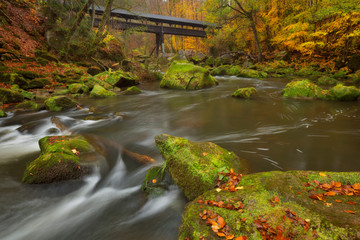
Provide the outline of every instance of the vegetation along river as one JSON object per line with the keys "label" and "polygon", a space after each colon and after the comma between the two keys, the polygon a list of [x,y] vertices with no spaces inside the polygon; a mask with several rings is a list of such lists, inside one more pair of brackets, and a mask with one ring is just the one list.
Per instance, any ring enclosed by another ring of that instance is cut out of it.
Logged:
{"label": "vegetation along river", "polygon": [[[154,135],[165,133],[186,138],[195,141],[211,141],[235,153],[248,161],[251,172],[278,170],[300,170],[351,171],[360,169],[360,102],[340,102],[313,100],[297,100],[283,99],[280,93],[285,84],[285,80],[277,79],[258,80],[232,77],[220,77],[218,87],[197,91],[181,91],[160,89],[158,83],[148,83],[139,86],[144,92],[136,96],[121,96],[102,100],[80,99],[83,110],[55,113],[45,111],[32,113],[15,113],[0,121],[0,239],[7,240],[34,239],[38,240],[103,239],[133,239],[162,240],[177,239],[177,233],[186,199],[175,185],[163,196],[153,199],[147,199],[141,189],[141,185],[149,166],[140,164],[128,159],[115,149],[107,155],[112,163],[107,172],[96,172],[83,180],[47,185],[25,185],[20,182],[27,163],[36,158],[39,153],[38,140],[44,136],[62,134],[50,120],[56,114],[73,132],[83,134],[94,134],[123,145],[132,151],[153,157],[159,165],[163,161],[154,143]],[[229,96],[238,88],[253,86],[258,89],[258,96],[250,100],[235,99]],[[93,112],[89,111],[89,106],[96,106],[97,110]],[[101,117],[89,120],[89,116]]]}

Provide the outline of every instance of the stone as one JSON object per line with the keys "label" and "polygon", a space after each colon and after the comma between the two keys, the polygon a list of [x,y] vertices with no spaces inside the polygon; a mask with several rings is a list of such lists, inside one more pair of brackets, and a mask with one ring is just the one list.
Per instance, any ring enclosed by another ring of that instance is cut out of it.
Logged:
{"label": "stone", "polygon": [[195,90],[217,86],[218,84],[217,80],[211,76],[208,70],[199,66],[194,65],[190,63],[185,63],[173,62],[164,76],[160,83],[160,87],[165,88],[177,89],[188,90]]}
{"label": "stone", "polygon": [[0,101],[4,103],[5,104],[11,103],[15,103],[22,102],[24,99],[23,95],[17,91],[12,90],[4,88],[0,88]]}
{"label": "stone", "polygon": [[356,101],[360,95],[360,89],[354,86],[344,86],[343,84],[339,84],[329,90],[329,96],[330,100],[345,101]]}
{"label": "stone", "polygon": [[44,59],[42,60],[40,61],[46,60],[48,64],[49,61],[58,62],[60,61],[55,57],[55,56],[44,50],[36,49],[34,53],[35,53],[35,57],[36,57],[38,62],[40,63],[39,59]]}
{"label": "stone", "polygon": [[244,98],[248,99],[257,93],[257,92],[256,88],[252,87],[248,87],[250,88],[240,88],[232,94],[233,97],[240,98]]}
{"label": "stone", "polygon": [[70,99],[70,98],[62,96],[54,96],[56,97],[51,97],[46,100],[45,103],[46,108],[50,111],[56,112],[71,109],[76,107],[77,103]]}
{"label": "stone", "polygon": [[38,104],[32,101],[25,101],[17,105],[16,106],[15,108],[17,109],[26,110],[40,110],[41,106]]}
{"label": "stone", "polygon": [[105,98],[115,96],[117,95],[113,92],[108,90],[107,90],[99,85],[95,85],[91,91],[90,93],[90,97],[93,98]]}
{"label": "stone", "polygon": [[191,61],[196,64],[198,64],[206,61],[207,57],[206,54],[205,54],[202,52],[197,52],[196,54],[191,57]]}
{"label": "stone", "polygon": [[164,166],[155,166],[150,168],[147,172],[144,180],[142,186],[142,190],[151,197],[157,197],[161,195],[166,191],[169,190],[169,186],[170,186],[172,182],[171,179]]}
{"label": "stone", "polygon": [[94,147],[83,137],[79,135],[73,135],[69,136],[57,136],[45,137],[39,140],[39,144],[41,152],[38,158],[28,164],[24,173],[22,180],[23,183],[30,184],[45,184],[64,181],[68,180],[77,179],[91,172],[91,166],[96,164],[94,155],[98,155]]}
{"label": "stone", "polygon": [[142,93],[142,92],[138,87],[134,86],[127,88],[126,90],[121,93],[121,94],[126,95],[136,95]]}
{"label": "stone", "polygon": [[322,90],[320,87],[313,83],[308,80],[302,80],[298,81],[293,81],[287,84],[285,88],[282,91],[283,96],[289,98],[314,98],[320,95],[321,95]]}
{"label": "stone", "polygon": [[241,159],[233,153],[211,142],[192,142],[186,139],[165,134],[155,136],[155,142],[163,157],[166,165],[166,169],[170,174],[174,183],[178,185],[188,199],[191,200],[211,189],[215,186],[217,182],[218,172],[233,169],[239,172],[246,173],[247,171],[244,160]]}
{"label": "stone", "polygon": [[[245,175],[237,186],[238,190],[234,192],[221,189],[214,189],[206,192],[202,195],[186,205],[183,215],[182,223],[179,229],[179,239],[197,239],[201,236],[205,239],[214,240],[220,238],[213,230],[212,225],[218,226],[222,221],[226,225],[215,229],[222,233],[226,227],[228,235],[234,234],[233,239],[242,236],[246,236],[250,239],[262,239],[261,232],[267,233],[274,238],[281,236],[282,239],[359,239],[360,235],[360,204],[350,204],[358,201],[360,192],[359,186],[360,172],[354,172],[339,173],[333,172],[297,171],[285,172],[275,171]],[[327,183],[331,190],[336,185],[341,190],[344,186],[355,190],[356,194],[347,196],[336,192],[322,190],[319,186]],[[214,224],[206,224],[209,215],[207,211],[217,214]],[[222,218],[220,222],[218,215]],[[316,194],[320,194],[318,199]]]}
{"label": "stone", "polygon": [[88,93],[89,92],[89,88],[85,85],[83,84],[75,83],[68,86],[68,88],[70,93],[75,94],[79,93],[80,94]]}

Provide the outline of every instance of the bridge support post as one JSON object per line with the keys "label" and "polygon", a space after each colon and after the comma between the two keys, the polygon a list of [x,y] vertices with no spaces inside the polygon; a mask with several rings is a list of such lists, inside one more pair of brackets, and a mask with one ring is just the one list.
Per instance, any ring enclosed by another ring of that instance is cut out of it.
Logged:
{"label": "bridge support post", "polygon": [[160,50],[162,54],[165,54],[164,41],[164,34],[162,33],[156,33],[156,56],[159,56]]}

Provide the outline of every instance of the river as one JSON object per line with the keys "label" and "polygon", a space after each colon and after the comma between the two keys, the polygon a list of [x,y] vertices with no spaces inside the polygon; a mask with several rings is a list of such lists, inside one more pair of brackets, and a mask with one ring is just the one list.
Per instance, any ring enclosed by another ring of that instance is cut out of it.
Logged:
{"label": "river", "polygon": [[[283,170],[360,171],[360,102],[335,102],[283,99],[279,93],[286,83],[281,79],[269,79],[263,80],[229,77],[219,77],[220,86],[198,91],[183,91],[160,89],[158,83],[147,83],[140,86],[144,93],[134,96],[120,96],[102,100],[80,99],[83,110],[54,113],[45,111],[28,113],[13,113],[0,121],[0,239],[9,240],[35,239],[40,240],[70,240],[129,239],[166,240],[177,239],[177,233],[186,201],[180,190],[175,186],[159,198],[147,199],[141,190],[142,181],[149,167],[132,161],[123,156],[121,152],[115,151],[108,156],[113,164],[105,174],[97,171],[82,180],[46,185],[22,185],[21,180],[26,164],[37,157],[39,153],[38,140],[44,136],[62,134],[50,121],[51,116],[57,116],[75,133],[91,133],[123,145],[133,151],[153,157],[159,166],[163,161],[154,141],[155,135],[165,133],[186,138],[195,141],[211,141],[235,153],[248,161],[251,172]],[[235,99],[230,96],[237,88],[255,86],[258,91],[258,96],[250,100]],[[101,118],[97,120],[86,120],[89,116]],[[89,106],[95,106],[97,111],[89,110]]]}

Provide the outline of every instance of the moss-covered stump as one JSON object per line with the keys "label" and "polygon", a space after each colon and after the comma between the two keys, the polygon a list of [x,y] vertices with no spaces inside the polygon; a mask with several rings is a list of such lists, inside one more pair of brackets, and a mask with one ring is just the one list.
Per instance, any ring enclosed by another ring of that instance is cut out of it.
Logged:
{"label": "moss-covered stump", "polygon": [[360,89],[355,87],[356,86],[345,86],[341,84],[339,84],[329,90],[329,95],[330,100],[345,101],[353,101],[357,100],[360,95]]}
{"label": "moss-covered stump", "polygon": [[71,136],[60,136],[46,137],[39,140],[39,144],[41,152],[39,157],[27,165],[22,181],[25,183],[30,184],[51,183],[80,178],[82,176],[90,172],[92,162],[88,160],[90,155],[97,154],[93,146],[89,143],[80,135],[75,135]]}
{"label": "moss-covered stump", "polygon": [[84,84],[75,83],[68,86],[68,88],[70,93],[75,94],[79,93],[80,94],[88,93],[89,92],[89,88]]}
{"label": "moss-covered stump", "polygon": [[240,98],[244,98],[248,99],[253,96],[253,95],[257,93],[257,92],[256,88],[252,87],[248,87],[250,88],[240,88],[233,93],[232,96],[235,97]]}
{"label": "moss-covered stump", "polygon": [[0,101],[4,103],[4,104],[11,103],[15,103],[22,102],[24,99],[23,95],[20,93],[16,91],[4,88],[0,88]]}
{"label": "moss-covered stump", "polygon": [[163,157],[167,168],[175,184],[177,184],[184,193],[187,198],[191,200],[208,190],[213,188],[216,184],[217,180],[218,172],[224,170],[228,170],[232,168],[239,172],[245,173],[247,170],[244,161],[238,157],[233,153],[228,151],[213,143],[209,142],[192,142],[183,138],[171,136],[166,134],[155,136],[155,142]]}
{"label": "moss-covered stump", "polygon": [[113,92],[108,90],[107,90],[99,85],[95,85],[90,93],[90,97],[93,98],[105,98],[115,96],[117,95]]}
{"label": "moss-covered stump", "polygon": [[308,80],[301,80],[299,81],[293,81],[287,84],[285,88],[282,91],[283,96],[289,98],[314,98],[321,94],[322,90],[320,87],[313,83]]}
{"label": "moss-covered stump", "polygon": [[143,182],[142,186],[142,190],[146,193],[151,197],[157,197],[161,195],[166,191],[167,191],[169,187],[172,182],[170,177],[168,173],[163,166],[156,166],[152,167],[147,171],[146,176]]}
{"label": "moss-covered stump", "polygon": [[222,236],[233,236],[233,240],[241,236],[246,236],[251,239],[360,239],[360,233],[360,173],[340,173],[326,172],[322,173],[309,171],[292,171],[290,172],[265,172],[245,176],[237,186],[237,191],[233,192],[220,189],[215,189],[207,192],[187,205],[184,213],[179,235],[179,239],[199,239],[201,235],[205,239],[222,239],[214,232],[217,231]]}
{"label": "moss-covered stump", "polygon": [[136,95],[142,93],[142,92],[138,87],[134,86],[127,88],[126,90],[121,93],[121,94],[126,95]]}
{"label": "moss-covered stump", "polygon": [[218,85],[217,80],[210,75],[209,70],[199,66],[196,66],[190,63],[185,63],[173,62],[164,76],[160,83],[160,87],[165,88],[177,89],[188,90],[194,90],[212,87]]}
{"label": "moss-covered stump", "polygon": [[56,112],[71,109],[76,107],[77,103],[72,100],[69,98],[61,96],[54,96],[56,97],[51,97],[46,100],[45,103],[46,108],[50,111]]}

